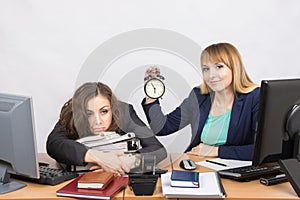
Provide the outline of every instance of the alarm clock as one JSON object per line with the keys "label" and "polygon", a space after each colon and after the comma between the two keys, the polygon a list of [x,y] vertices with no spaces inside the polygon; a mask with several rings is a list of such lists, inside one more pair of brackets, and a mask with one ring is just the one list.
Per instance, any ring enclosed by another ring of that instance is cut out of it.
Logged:
{"label": "alarm clock", "polygon": [[144,90],[147,96],[154,99],[158,99],[158,98],[162,97],[165,92],[165,86],[162,80],[165,79],[161,76],[158,76],[158,78],[154,77],[154,78],[152,77],[148,78],[148,79],[144,86]]}

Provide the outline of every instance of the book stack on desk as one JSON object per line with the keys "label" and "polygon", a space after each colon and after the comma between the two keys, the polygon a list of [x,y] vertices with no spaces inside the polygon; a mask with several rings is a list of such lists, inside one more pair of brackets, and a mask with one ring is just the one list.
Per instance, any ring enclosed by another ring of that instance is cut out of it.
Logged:
{"label": "book stack on desk", "polygon": [[194,188],[198,188],[199,186],[199,172],[186,171],[180,170],[172,170],[171,179],[171,186],[174,187],[183,187]]}
{"label": "book stack on desk", "polygon": [[[119,192],[127,186],[129,181],[129,177],[128,176],[124,176],[120,177],[120,176],[115,177],[110,181],[103,182],[99,184],[94,183],[90,182],[82,187],[90,187],[88,188],[80,188],[79,189],[78,184],[85,174],[83,174],[72,181],[60,189],[56,191],[56,195],[58,196],[73,197],[79,198],[98,199],[108,199],[108,200],[112,198]],[[98,189],[95,187],[99,187],[101,186],[101,184],[103,189]],[[93,187],[93,189],[90,188]]]}
{"label": "book stack on desk", "polygon": [[171,180],[172,172],[167,172],[169,173],[163,174],[161,176],[162,185],[162,189],[163,195],[167,198],[225,198],[226,194],[222,185],[222,183],[219,176],[216,172],[209,172],[199,173],[199,187],[174,187],[171,185],[172,179]]}
{"label": "book stack on desk", "polygon": [[100,172],[88,172],[81,177],[78,181],[77,186],[78,188],[93,189],[105,189],[111,182],[114,178],[114,173],[112,172],[98,171]]}

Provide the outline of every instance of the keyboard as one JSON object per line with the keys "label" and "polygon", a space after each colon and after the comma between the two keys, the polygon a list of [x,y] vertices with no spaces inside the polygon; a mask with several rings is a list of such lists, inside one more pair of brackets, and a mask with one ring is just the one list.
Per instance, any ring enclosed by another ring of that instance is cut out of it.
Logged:
{"label": "keyboard", "polygon": [[232,180],[243,181],[249,181],[262,178],[263,177],[265,177],[269,175],[273,175],[277,174],[282,173],[282,172],[279,165],[275,165],[275,166],[264,166],[259,167],[249,166],[235,168],[223,170],[218,171],[219,175],[223,178],[234,179]]}
{"label": "keyboard", "polygon": [[38,179],[20,176],[16,175],[12,175],[12,177],[13,177],[24,180],[41,184],[50,185],[56,185],[58,184],[74,178],[78,176],[78,174],[73,172],[69,172],[61,169],[52,168],[47,166],[39,166],[39,168],[40,178]]}

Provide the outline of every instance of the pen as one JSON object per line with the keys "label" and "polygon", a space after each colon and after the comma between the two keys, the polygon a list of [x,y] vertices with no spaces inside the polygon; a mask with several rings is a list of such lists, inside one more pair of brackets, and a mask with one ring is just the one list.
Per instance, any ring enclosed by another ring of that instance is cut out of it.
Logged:
{"label": "pen", "polygon": [[226,167],[230,167],[229,166],[223,163],[216,162],[211,160],[206,160],[206,162],[212,163],[218,165]]}

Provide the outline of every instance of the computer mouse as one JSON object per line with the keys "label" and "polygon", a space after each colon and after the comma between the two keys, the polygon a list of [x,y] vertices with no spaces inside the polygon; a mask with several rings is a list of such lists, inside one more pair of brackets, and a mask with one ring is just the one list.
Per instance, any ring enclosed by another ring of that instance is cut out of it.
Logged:
{"label": "computer mouse", "polygon": [[196,165],[194,161],[189,159],[185,159],[181,161],[179,165],[182,169],[188,170],[192,170],[196,169]]}

